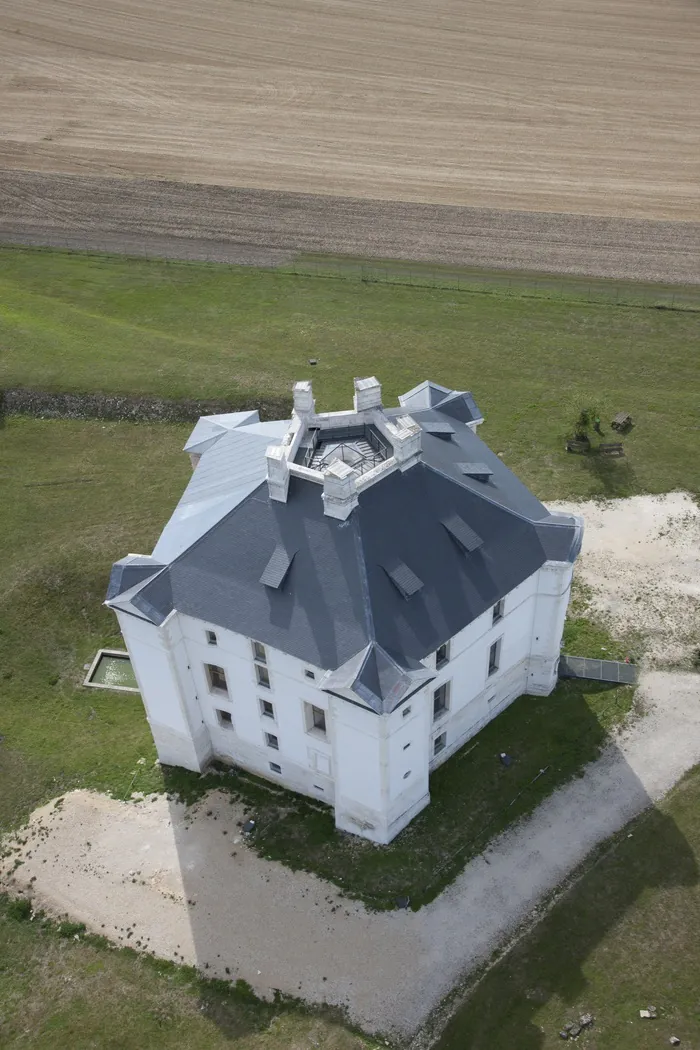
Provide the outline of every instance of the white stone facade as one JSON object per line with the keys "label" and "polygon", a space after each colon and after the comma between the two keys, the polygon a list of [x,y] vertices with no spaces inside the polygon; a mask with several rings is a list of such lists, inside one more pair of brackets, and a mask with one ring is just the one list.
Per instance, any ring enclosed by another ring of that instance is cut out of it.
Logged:
{"label": "white stone facade", "polygon": [[[264,647],[265,662],[256,661],[252,640],[175,612],[159,627],[116,610],[134,669],[161,762],[202,772],[213,758],[229,762],[334,806],[337,827],[382,843],[390,841],[429,801],[429,774],[522,693],[547,694],[556,686],[558,657],[573,568],[572,564],[549,562],[504,598],[500,617],[489,610],[447,643],[447,661],[437,670],[435,679],[412,695],[390,714],[379,714],[326,692],[320,687],[326,672],[269,647]],[[227,694],[211,685],[206,667],[220,667],[224,671]],[[447,707],[434,716],[435,692],[447,685]],[[312,707],[325,713],[325,731],[313,727]],[[268,672],[269,688],[257,682],[256,662]],[[496,669],[489,675],[489,655],[495,642],[498,648]]]}

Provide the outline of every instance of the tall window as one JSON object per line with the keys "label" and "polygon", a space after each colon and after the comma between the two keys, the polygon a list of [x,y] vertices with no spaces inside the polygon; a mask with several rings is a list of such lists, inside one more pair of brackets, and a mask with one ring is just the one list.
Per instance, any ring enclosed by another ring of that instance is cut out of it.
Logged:
{"label": "tall window", "polygon": [[496,604],[493,608],[492,617],[492,623],[495,624],[499,622],[503,617],[504,613],[505,599],[501,598]]}
{"label": "tall window", "polygon": [[261,714],[266,717],[273,719],[275,718],[274,708],[272,703],[269,701],[261,698],[260,702]]}
{"label": "tall window", "polygon": [[308,732],[314,733],[317,735],[326,735],[326,712],[322,709],[312,704],[305,703],[304,707],[306,728]]}
{"label": "tall window", "polygon": [[501,639],[499,639],[490,646],[489,654],[488,675],[493,675],[498,670],[500,658],[501,643]]}
{"label": "tall window", "polygon": [[435,690],[433,696],[433,714],[434,720],[442,716],[449,709],[449,683],[443,683],[440,687]]}
{"label": "tall window", "polygon": [[252,641],[252,645],[254,660],[257,662],[265,664],[267,663],[266,652],[264,645],[256,641]]}
{"label": "tall window", "polygon": [[215,632],[210,630],[205,631],[206,636],[207,644],[217,646],[217,637]]}
{"label": "tall window", "polygon": [[255,665],[256,677],[258,685],[270,689],[270,679],[268,670],[266,666],[256,663]]}
{"label": "tall window", "polygon": [[439,669],[449,662],[449,642],[446,642],[437,649],[436,654],[436,669]]}
{"label": "tall window", "polygon": [[446,743],[447,733],[443,732],[434,738],[433,754],[436,755],[440,753],[446,747]]}
{"label": "tall window", "polygon": [[225,671],[219,665],[205,664],[205,670],[210,691],[218,694],[229,695]]}

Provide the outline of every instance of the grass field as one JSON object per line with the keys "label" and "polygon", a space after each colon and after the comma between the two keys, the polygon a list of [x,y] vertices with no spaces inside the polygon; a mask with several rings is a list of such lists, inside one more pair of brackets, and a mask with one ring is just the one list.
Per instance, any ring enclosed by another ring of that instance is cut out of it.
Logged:
{"label": "grass field", "polygon": [[[700,769],[696,768],[656,807],[648,811],[603,848],[596,862],[551,912],[486,975],[448,1027],[435,1050],[478,1050],[507,1047],[517,1050],[551,1050],[564,1044],[558,1034],[564,1024],[588,1012],[595,1016],[594,1026],[581,1035],[575,1045],[590,1050],[653,1050],[667,1045],[674,1034],[688,1050],[700,1047],[700,958],[697,947],[700,936]],[[658,1020],[640,1020],[639,1011],[651,1004],[658,1008]]]}
{"label": "grass field", "polygon": [[[319,408],[336,410],[350,403],[353,376],[378,372],[388,402],[424,378],[473,391],[487,419],[481,434],[543,499],[700,489],[696,412],[700,382],[694,356],[699,320],[694,313],[492,295],[306,277],[249,269],[5,249],[0,251],[0,386],[23,386],[61,390],[232,398],[252,404],[264,395],[288,395],[293,380],[312,375]],[[632,413],[638,425],[627,440],[628,459],[622,464],[566,455],[564,443],[583,404],[595,404],[604,422],[622,408]]]}
{"label": "grass field", "polygon": [[172,1050],[173,1046],[190,1050],[303,1050],[312,1047],[330,1050],[358,1050],[371,1044],[342,1026],[330,1011],[313,1011],[291,1002],[261,1003],[244,987],[231,988],[219,982],[204,981],[191,969],[137,955],[129,949],[116,949],[102,939],[73,933],[76,924],[46,922],[40,916],[31,921],[21,906],[0,895],[0,1005],[0,1043],[5,1050],[94,1050]]}

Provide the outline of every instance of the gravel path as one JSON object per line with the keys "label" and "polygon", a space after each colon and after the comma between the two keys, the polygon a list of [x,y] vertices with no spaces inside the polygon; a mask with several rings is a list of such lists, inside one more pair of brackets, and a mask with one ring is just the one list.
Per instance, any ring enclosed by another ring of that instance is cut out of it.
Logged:
{"label": "gravel path", "polygon": [[[476,858],[448,890],[420,912],[370,914],[360,905],[343,900],[332,885],[258,857],[240,838],[240,814],[224,795],[212,795],[186,818],[184,808],[162,798],[127,804],[85,791],[72,792],[58,808],[52,803],[35,812],[20,852],[5,860],[4,882],[31,891],[42,907],[70,915],[119,942],[198,966],[209,976],[246,978],[261,995],[277,987],[288,993],[347,1006],[351,1018],[363,1027],[405,1036],[414,1032],[460,977],[481,960],[600,842],[661,796],[700,758],[700,675],[653,672],[642,677],[641,694],[649,712],[616,740],[581,778],[555,792],[528,820],[493,842],[485,858]],[[25,861],[12,877],[9,872],[17,855]]]}
{"label": "gravel path", "polygon": [[0,238],[2,242],[264,266],[281,265],[303,252],[379,259],[422,260],[445,265],[692,284],[700,283],[700,223],[657,221],[387,201],[147,180],[0,170]]}

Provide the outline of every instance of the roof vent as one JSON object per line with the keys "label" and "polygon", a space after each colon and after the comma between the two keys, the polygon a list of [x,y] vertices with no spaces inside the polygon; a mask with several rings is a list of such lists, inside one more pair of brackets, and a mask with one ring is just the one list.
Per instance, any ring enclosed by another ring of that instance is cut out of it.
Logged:
{"label": "roof vent", "polygon": [[444,440],[450,440],[455,431],[448,423],[437,421],[428,421],[422,424],[423,429],[428,433]]}
{"label": "roof vent", "polygon": [[404,562],[398,560],[388,565],[382,565],[382,567],[391,581],[404,599],[408,600],[415,594],[423,588],[423,583]]}
{"label": "roof vent", "polygon": [[482,482],[487,482],[494,472],[490,467],[483,463],[460,463],[457,467],[463,474]]}
{"label": "roof vent", "polygon": [[442,520],[442,524],[448,532],[452,538],[465,553],[472,553],[482,546],[483,542],[482,538],[465,522],[456,513],[447,518]]}
{"label": "roof vent", "polygon": [[280,589],[286,578],[293,561],[296,552],[288,553],[283,546],[277,545],[260,578],[260,582],[266,586],[275,589]]}

